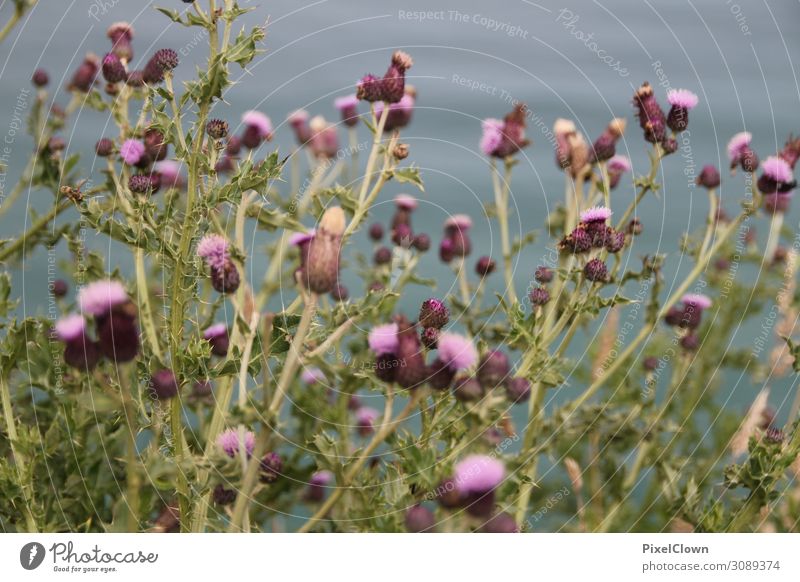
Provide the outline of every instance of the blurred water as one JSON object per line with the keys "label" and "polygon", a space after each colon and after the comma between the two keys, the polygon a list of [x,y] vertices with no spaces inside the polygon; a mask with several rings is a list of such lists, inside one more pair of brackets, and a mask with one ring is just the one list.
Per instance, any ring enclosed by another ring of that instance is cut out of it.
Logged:
{"label": "blurred water", "polygon": [[[212,113],[235,126],[242,111],[253,107],[268,113],[277,124],[298,107],[336,119],[332,98],[351,92],[355,81],[366,72],[382,73],[394,48],[405,48],[416,60],[410,76],[419,93],[414,122],[402,139],[411,145],[411,160],[422,169],[426,190],[414,229],[431,233],[436,243],[445,216],[460,211],[475,218],[474,247],[499,259],[499,239],[495,227],[484,217],[481,204],[492,201],[489,167],[477,149],[481,118],[503,116],[517,99],[528,103],[536,118],[529,131],[535,145],[524,153],[514,175],[512,231],[517,234],[543,228],[543,220],[563,196],[563,178],[546,135],[557,117],[570,117],[592,140],[614,116],[626,116],[631,123],[619,151],[631,156],[637,174],[647,171],[646,150],[629,105],[634,88],[647,79],[656,85],[662,104],[667,88],[689,87],[701,96],[680,152],[664,163],[661,197],[648,197],[639,210],[646,229],[629,258],[633,267],[641,254],[668,251],[668,288],[690,263],[676,252],[680,234],[705,223],[706,194],[691,187],[696,172],[705,162],[724,167],[724,145],[735,131],[752,130],[755,148],[765,156],[775,151],[798,125],[800,89],[792,60],[800,43],[792,27],[800,14],[798,2],[661,1],[537,2],[518,0],[490,3],[460,0],[376,2],[279,0],[265,3],[242,2],[254,10],[242,20],[250,25],[267,21],[266,51],[246,71],[234,70],[232,78],[238,81]],[[9,191],[31,148],[30,139],[12,132],[16,109],[31,102],[29,76],[40,65],[50,71],[52,87],[62,87],[88,50],[102,55],[107,49],[106,27],[114,21],[129,20],[136,28],[136,59],[145,59],[156,47],[173,47],[182,55],[178,78],[188,78],[196,66],[205,66],[205,38],[195,30],[173,25],[148,2],[73,2],[42,2],[2,46],[0,60],[0,131],[6,139],[8,171],[2,197]],[[47,302],[48,253],[39,250],[14,272],[15,293],[22,298],[21,313],[43,313]],[[64,134],[70,151],[90,152],[95,141],[110,129],[109,115],[86,111]],[[51,204],[46,192],[29,192],[1,223],[4,238],[23,231],[26,205],[41,210]],[[547,251],[544,232],[535,244],[525,250],[517,266],[518,287],[522,290]],[[732,213],[743,191],[741,178],[727,178],[720,189],[725,207]],[[453,277],[430,255],[421,273],[439,279],[438,295],[449,289]],[[88,242],[107,250],[109,265],[130,269],[131,261],[99,236]],[[406,189],[390,183],[375,214],[385,220],[391,212],[390,197]],[[630,184],[615,191],[613,206],[621,212],[633,196]],[[429,290],[410,291],[400,304],[411,314]],[[291,131],[279,126],[275,143],[285,153],[292,147]],[[732,400],[738,407],[753,399],[753,387],[742,387]],[[489,291],[501,290],[501,277],[495,274]],[[182,2],[164,0],[161,4],[183,10]],[[12,6],[3,1],[0,14],[6,18]],[[794,210],[786,220],[794,227],[798,214]],[[93,160],[89,156],[82,166],[91,173]],[[65,105],[68,96],[59,88],[58,100]],[[767,227],[762,218],[758,226],[763,235]],[[790,389],[782,385],[779,400]]]}

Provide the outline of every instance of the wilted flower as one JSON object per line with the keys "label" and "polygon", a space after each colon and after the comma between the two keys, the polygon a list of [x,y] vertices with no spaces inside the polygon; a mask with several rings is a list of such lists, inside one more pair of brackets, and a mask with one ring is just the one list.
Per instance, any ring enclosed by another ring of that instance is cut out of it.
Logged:
{"label": "wilted flower", "polygon": [[319,226],[309,244],[306,265],[302,268],[301,279],[308,290],[319,294],[329,293],[338,282],[339,274],[339,259],[342,235],[345,229],[345,218],[343,210],[339,207],[331,207],[326,210],[321,219]]}

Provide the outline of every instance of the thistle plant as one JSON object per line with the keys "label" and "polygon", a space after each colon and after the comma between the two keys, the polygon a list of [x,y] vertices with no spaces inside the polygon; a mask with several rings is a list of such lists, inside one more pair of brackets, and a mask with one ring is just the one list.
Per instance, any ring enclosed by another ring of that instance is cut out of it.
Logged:
{"label": "thistle plant", "polygon": [[[28,187],[50,192],[52,206],[17,237],[0,242],[0,318],[5,332],[0,351],[3,430],[0,446],[0,522],[5,531],[381,531],[506,533],[520,531],[796,531],[800,492],[799,392],[783,427],[776,421],[766,385],[745,414],[719,403],[730,371],[759,383],[800,371],[795,333],[797,251],[783,219],[791,200],[800,141],[789,136],[783,150],[761,157],[751,149],[751,133],[735,135],[728,146],[732,175],[706,165],[696,181],[709,197],[705,228],[685,234],[676,250],[692,264],[676,283],[664,285],[675,255],[639,256],[636,241],[649,227],[636,213],[644,197],[660,195],[659,170],[670,161],[700,99],[689,90],[671,90],[665,112],[653,87],[645,82],[631,100],[651,166],[642,175],[616,150],[630,120],[613,118],[592,142],[567,118],[553,123],[555,162],[564,174],[564,198],[542,225],[523,216],[524,231],[515,236],[509,224],[513,177],[521,154],[541,155],[525,133],[531,110],[521,102],[505,115],[475,124],[475,144],[487,162],[485,214],[497,223],[501,252],[496,257],[475,252],[475,218],[458,211],[447,217],[438,236],[414,229],[420,202],[428,195],[404,133],[424,92],[406,83],[413,57],[400,49],[388,55],[385,74],[369,74],[331,104],[338,120],[298,109],[278,125],[262,110],[235,111],[224,101],[234,67],[247,68],[266,43],[264,28],[242,29],[236,20],[247,11],[232,0],[210,0],[182,10],[160,9],[174,24],[208,33],[208,65],[188,82],[174,82],[183,65],[168,45],[138,59],[135,31],[127,22],[111,25],[103,58],[88,54],[69,80],[69,106],[58,107],[45,70],[35,72],[36,100],[28,122],[35,147],[7,206]],[[9,270],[39,248],[60,247],[71,255],[49,290],[61,316],[17,318]],[[69,153],[62,138],[80,107],[107,113],[115,129],[97,137],[95,152]],[[743,320],[761,315],[765,301],[777,295],[775,332],[756,354],[728,348]],[[521,258],[541,227],[555,252],[552,259],[530,264]],[[392,182],[414,191],[394,198],[389,224],[370,216]],[[430,281],[418,274],[421,262],[442,263],[453,281]],[[114,251],[104,256],[83,243],[86,230],[103,237]],[[270,143],[278,131],[293,134],[294,150],[280,153]],[[736,281],[739,263],[758,267],[757,279]],[[265,249],[245,242],[253,228],[268,234]],[[770,233],[764,245],[754,240],[752,225],[763,221]],[[413,306],[406,298],[410,288],[425,289],[429,299]],[[722,201],[717,192],[723,179],[742,194]],[[490,279],[503,280],[502,293],[487,292]],[[120,268],[122,255],[133,257],[130,271]]]}

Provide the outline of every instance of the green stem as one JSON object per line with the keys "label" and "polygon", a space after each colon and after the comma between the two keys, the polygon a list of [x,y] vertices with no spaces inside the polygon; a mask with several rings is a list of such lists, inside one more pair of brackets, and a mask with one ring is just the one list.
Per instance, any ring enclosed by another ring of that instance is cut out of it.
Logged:
{"label": "green stem", "polygon": [[503,258],[505,282],[509,301],[512,305],[517,302],[517,298],[514,286],[513,277],[513,268],[510,237],[508,219],[508,200],[510,184],[511,170],[511,165],[508,160],[505,163],[505,177],[502,181],[495,160],[492,158],[491,163],[495,200],[496,212],[500,229]]}
{"label": "green stem", "polygon": [[10,244],[4,247],[0,248],[0,261],[4,260],[16,253],[21,249],[23,250],[29,238],[36,234],[50,223],[56,217],[72,205],[67,201],[54,204],[48,212],[36,219],[28,230],[18,237]]}
{"label": "green stem", "polygon": [[[425,394],[424,389],[416,389],[406,406],[395,419],[391,420],[391,409],[387,407],[388,413],[384,415],[381,426],[375,434],[370,442],[344,475],[342,483],[333,491],[329,497],[298,531],[298,533],[308,533],[313,526],[327,515],[351,484],[377,447],[388,438],[405,419],[415,410]],[[387,399],[391,399],[391,392],[387,395]]]}
{"label": "green stem", "polygon": [[25,504],[24,511],[27,530],[30,533],[35,533],[39,531],[31,509],[31,501],[27,498],[27,493],[31,488],[23,482],[28,480],[23,478],[22,474],[23,470],[30,471],[26,457],[17,449],[18,436],[15,419],[14,418],[8,382],[6,375],[0,375],[0,397],[2,400],[3,413],[10,446],[16,469],[20,488],[25,496]]}
{"label": "green stem", "polygon": [[128,510],[128,532],[137,532],[139,528],[139,517],[141,478],[139,470],[139,457],[136,443],[137,427],[137,406],[132,394],[128,374],[135,373],[135,368],[131,366],[124,366],[119,371],[120,390],[126,424],[128,440],[126,458],[126,503]]}

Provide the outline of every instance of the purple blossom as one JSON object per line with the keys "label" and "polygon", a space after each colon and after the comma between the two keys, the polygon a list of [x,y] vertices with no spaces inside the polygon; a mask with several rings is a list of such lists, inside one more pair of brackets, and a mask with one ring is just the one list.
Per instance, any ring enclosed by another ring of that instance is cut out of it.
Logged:
{"label": "purple blossom", "polygon": [[478,361],[478,353],[474,345],[471,340],[463,336],[449,332],[440,334],[438,341],[438,358],[452,370],[457,371],[464,370],[473,366]]}
{"label": "purple blossom", "polygon": [[128,296],[122,284],[116,281],[107,280],[93,282],[80,289],[78,296],[78,304],[82,313],[88,313],[95,316],[105,315],[110,311],[112,307],[128,302]]}
{"label": "purple blossom", "polygon": [[123,161],[128,165],[135,165],[140,162],[141,159],[145,152],[145,146],[143,142],[135,139],[129,139],[124,142],[120,148],[120,155]]}
{"label": "purple blossom", "polygon": [[458,490],[464,494],[485,493],[494,489],[501,483],[505,475],[505,469],[503,463],[495,458],[483,455],[469,455],[454,466],[454,479]]}
{"label": "purple blossom", "polygon": [[395,353],[399,343],[397,335],[399,330],[397,323],[392,323],[375,327],[370,332],[368,338],[368,343],[370,348],[376,356]]}
{"label": "purple blossom", "polygon": [[580,218],[581,222],[587,223],[596,222],[604,222],[610,218],[612,211],[608,208],[601,206],[596,206],[586,210],[581,213]]}
{"label": "purple blossom", "polygon": [[784,159],[777,156],[769,156],[762,163],[762,169],[764,174],[776,182],[785,184],[791,182],[793,179],[793,175],[791,167]]}
{"label": "purple blossom", "polygon": [[481,151],[487,156],[491,156],[500,146],[503,140],[503,122],[495,118],[487,118],[482,123],[482,136],[480,142]]}
{"label": "purple blossom", "polygon": [[[228,429],[220,434],[216,440],[217,445],[230,457],[234,457],[239,453],[240,440],[239,429]],[[244,437],[244,442],[245,450],[248,456],[252,455],[255,444],[255,434],[251,431],[246,431]]]}
{"label": "purple blossom", "polygon": [[690,110],[698,104],[699,100],[697,95],[690,91],[685,89],[673,89],[667,92],[667,101],[673,106],[688,110]]}
{"label": "purple blossom", "polygon": [[273,127],[270,118],[259,111],[251,110],[246,112],[242,116],[242,123],[247,126],[256,128],[261,138],[268,140],[272,139]]}
{"label": "purple blossom", "polygon": [[685,295],[680,299],[684,305],[691,306],[702,310],[710,308],[712,305],[712,301],[707,295],[690,293]]}
{"label": "purple blossom", "polygon": [[63,317],[58,320],[54,326],[57,337],[61,340],[67,342],[77,339],[83,335],[85,330],[85,321],[82,315],[75,313]]}
{"label": "purple blossom", "polygon": [[197,255],[205,260],[206,264],[213,269],[223,269],[230,259],[228,251],[228,241],[220,235],[214,234],[204,236],[199,243],[197,249]]}
{"label": "purple blossom", "polygon": [[301,373],[301,379],[306,385],[310,385],[319,382],[325,382],[328,380],[322,370],[317,367],[305,367]]}
{"label": "purple blossom", "polygon": [[632,167],[630,160],[627,156],[621,155],[614,155],[607,163],[608,171],[613,172],[622,173],[631,171]]}
{"label": "purple blossom", "polygon": [[732,137],[727,146],[727,153],[732,164],[738,163],[738,161],[745,152],[749,150],[752,139],[752,134],[746,131],[738,133]]}

